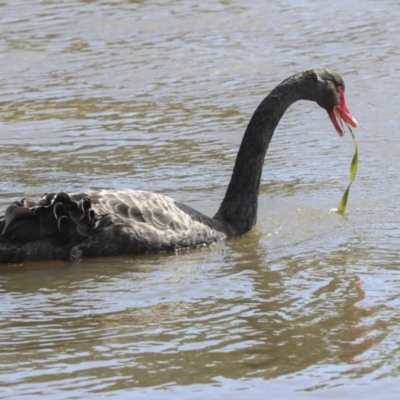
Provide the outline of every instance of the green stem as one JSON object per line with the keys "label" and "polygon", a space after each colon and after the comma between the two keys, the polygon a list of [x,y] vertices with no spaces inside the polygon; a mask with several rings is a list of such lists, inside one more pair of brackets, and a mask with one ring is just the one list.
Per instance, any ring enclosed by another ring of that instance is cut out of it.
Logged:
{"label": "green stem", "polygon": [[350,188],[355,178],[357,172],[358,164],[358,151],[357,142],[356,140],[353,132],[349,125],[346,124],[348,127],[350,131],[353,141],[355,147],[355,151],[350,168],[350,182],[341,200],[338,208],[337,213],[342,214],[344,214],[346,207]]}

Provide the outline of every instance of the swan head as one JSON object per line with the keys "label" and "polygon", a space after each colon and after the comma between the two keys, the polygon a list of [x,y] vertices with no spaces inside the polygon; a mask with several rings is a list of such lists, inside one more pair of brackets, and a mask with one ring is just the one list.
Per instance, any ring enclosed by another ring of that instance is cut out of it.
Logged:
{"label": "swan head", "polygon": [[356,128],[358,124],[354,117],[353,118],[346,104],[345,91],[345,85],[343,80],[340,75],[333,71],[328,69],[317,69],[312,71],[313,78],[317,85],[317,91],[316,89],[317,97],[316,102],[327,111],[330,118],[336,130],[340,136],[344,135],[343,121],[352,127]]}

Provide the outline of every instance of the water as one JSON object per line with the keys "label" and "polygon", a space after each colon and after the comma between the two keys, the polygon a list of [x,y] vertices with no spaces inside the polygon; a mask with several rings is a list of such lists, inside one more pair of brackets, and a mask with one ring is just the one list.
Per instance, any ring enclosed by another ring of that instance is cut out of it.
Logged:
{"label": "water", "polygon": [[249,234],[213,246],[172,254],[82,260],[78,263],[52,262],[4,266],[0,268],[0,398],[59,399],[111,397],[158,399],[249,398],[298,399],[319,398],[396,399],[399,373],[400,319],[398,244],[400,238],[399,153],[399,66],[400,8],[396,1],[345,2],[289,1],[159,1],[13,1],[0,2],[0,121],[1,211],[12,200],[56,190],[72,191],[88,188],[136,188],[163,193],[212,215],[224,195],[241,137],[253,109],[272,88],[289,75],[312,67],[329,66],[345,77],[348,106],[360,125],[356,132],[360,154],[359,173],[353,185],[345,218],[328,212],[337,205],[347,184],[353,146],[349,135],[339,139],[325,112],[311,102],[296,103],[281,121],[268,152],[261,185],[258,224]]}

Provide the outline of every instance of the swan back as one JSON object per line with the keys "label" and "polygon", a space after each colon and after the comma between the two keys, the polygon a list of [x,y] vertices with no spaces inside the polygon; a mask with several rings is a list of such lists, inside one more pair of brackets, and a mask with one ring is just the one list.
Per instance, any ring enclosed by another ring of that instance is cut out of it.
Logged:
{"label": "swan back", "polygon": [[[3,259],[4,249],[19,246],[25,249],[32,247],[30,259],[65,258],[75,258],[82,255],[95,256],[167,251],[211,243],[226,236],[221,226],[210,218],[188,206],[162,195],[140,190],[90,190],[85,192],[68,194],[64,192],[45,194],[38,202],[27,199],[12,204],[6,211],[5,216],[0,217],[0,262],[11,262]],[[50,243],[62,257],[55,256],[42,241]],[[21,250],[21,256],[15,259],[27,259]],[[34,248],[40,249],[35,253]]]}

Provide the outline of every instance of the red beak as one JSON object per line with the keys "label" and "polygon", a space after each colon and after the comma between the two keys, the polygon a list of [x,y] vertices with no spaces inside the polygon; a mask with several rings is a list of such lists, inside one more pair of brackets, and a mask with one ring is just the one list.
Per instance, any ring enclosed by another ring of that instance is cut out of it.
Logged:
{"label": "red beak", "polygon": [[355,128],[359,125],[357,122],[352,116],[349,111],[347,107],[345,98],[345,94],[341,87],[338,87],[339,94],[340,100],[338,107],[337,107],[332,110],[328,112],[328,114],[331,120],[339,135],[342,136],[344,135],[344,131],[342,121],[343,120],[349,125]]}

